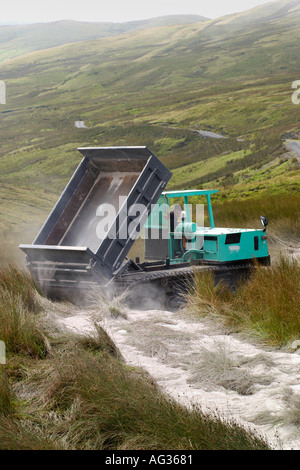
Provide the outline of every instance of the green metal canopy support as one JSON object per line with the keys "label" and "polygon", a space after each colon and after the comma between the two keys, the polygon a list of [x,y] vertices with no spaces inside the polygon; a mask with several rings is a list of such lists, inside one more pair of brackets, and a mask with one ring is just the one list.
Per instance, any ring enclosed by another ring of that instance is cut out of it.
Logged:
{"label": "green metal canopy support", "polygon": [[[184,199],[184,203],[187,207],[188,205],[188,197],[195,196],[206,196],[207,200],[208,211],[210,223],[211,228],[215,228],[213,213],[211,202],[211,194],[217,193],[219,191],[217,190],[186,190],[184,191],[167,191],[162,193],[162,195],[166,197],[167,199],[183,197]],[[191,222],[191,218],[189,213],[187,213],[187,220]]]}
{"label": "green metal canopy support", "polygon": [[186,196],[184,196],[184,206],[185,204],[187,218],[187,222],[191,222],[191,216],[188,205],[188,197]]}
{"label": "green metal canopy support", "polygon": [[211,228],[215,228],[213,213],[212,208],[210,196],[210,194],[207,194],[207,202],[209,217],[210,222],[210,226]]}

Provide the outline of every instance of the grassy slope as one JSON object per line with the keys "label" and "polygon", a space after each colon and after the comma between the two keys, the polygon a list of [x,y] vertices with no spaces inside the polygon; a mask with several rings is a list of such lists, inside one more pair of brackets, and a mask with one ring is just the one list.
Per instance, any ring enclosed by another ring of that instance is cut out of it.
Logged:
{"label": "grassy slope", "polygon": [[65,20],[48,23],[35,24],[29,25],[0,25],[0,43],[1,47],[0,58],[0,62],[9,59],[20,56],[26,53],[38,50],[45,49],[68,43],[92,40],[104,37],[113,36],[132,31],[141,30],[158,26],[163,26],[177,24],[188,24],[207,20],[197,15],[172,15],[144,20],[121,23],[102,23],[82,22],[70,20]]}
{"label": "grassy slope", "polygon": [[[299,168],[295,162],[280,160],[283,136],[288,131],[299,128],[299,110],[291,101],[291,82],[298,78],[299,8],[289,12],[285,2],[276,3],[239,15],[234,15],[223,19],[187,25],[160,27],[92,41],[66,45],[43,51],[34,52],[2,64],[1,75],[7,86],[7,105],[0,108],[1,144],[0,155],[1,207],[0,226],[8,226],[43,221],[75,168],[79,161],[78,146],[125,145],[148,145],[168,167],[176,170],[169,187],[224,187],[228,196],[239,194],[250,195],[256,190],[275,193],[279,190],[299,190]],[[213,129],[231,137],[217,141],[202,138],[194,131],[198,128]],[[84,120],[89,129],[75,129],[75,120]],[[288,2],[291,10],[294,2]]]}

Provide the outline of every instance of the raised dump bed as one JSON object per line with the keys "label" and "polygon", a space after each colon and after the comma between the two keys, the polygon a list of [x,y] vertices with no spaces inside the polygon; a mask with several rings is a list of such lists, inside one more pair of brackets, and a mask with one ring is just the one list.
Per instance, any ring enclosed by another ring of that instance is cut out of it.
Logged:
{"label": "raised dump bed", "polygon": [[[171,176],[171,172],[164,166],[148,148],[144,147],[111,147],[79,148],[83,158],[65,189],[32,245],[19,245],[26,254],[28,265],[41,289],[47,294],[66,297],[67,289],[79,291],[88,288],[92,284],[106,285],[126,267],[126,256],[135,240],[128,231],[131,221],[135,220],[136,232],[140,230],[149,216],[151,205],[156,203]],[[99,230],[99,223],[109,203],[113,208],[110,215],[106,214],[107,231]],[[137,216],[128,215],[127,208],[139,203],[146,209]]]}

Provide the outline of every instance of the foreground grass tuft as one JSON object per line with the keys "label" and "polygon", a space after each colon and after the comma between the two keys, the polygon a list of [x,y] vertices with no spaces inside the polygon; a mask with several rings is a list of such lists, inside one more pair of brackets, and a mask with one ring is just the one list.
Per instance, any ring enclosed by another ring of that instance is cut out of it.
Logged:
{"label": "foreground grass tuft", "polygon": [[36,426],[26,420],[21,420],[16,418],[0,417],[0,450],[60,450],[52,440],[44,437],[42,431]]}
{"label": "foreground grass tuft", "polygon": [[100,449],[104,450],[115,449],[175,449],[179,450],[192,449],[242,449],[267,448],[267,445],[258,438],[235,423],[227,423],[217,416],[206,415],[197,407],[189,410],[163,394],[145,373],[125,366],[108,354],[92,357],[84,351],[80,355],[72,353],[62,358],[57,358],[51,373],[46,381],[41,381],[44,408],[51,415],[55,414],[57,418],[50,426],[52,436],[57,435],[73,449]]}
{"label": "foreground grass tuft", "polygon": [[44,357],[47,352],[47,343],[44,335],[40,327],[37,322],[37,314],[40,309],[38,298],[34,283],[32,279],[27,273],[23,273],[13,266],[9,265],[1,268],[0,273],[0,339],[5,342],[7,353],[19,353],[34,357]]}
{"label": "foreground grass tuft", "polygon": [[[199,407],[188,409],[162,393],[150,376],[141,370],[125,365],[118,349],[104,330],[98,327],[94,336],[77,336],[57,327],[48,333],[51,348],[46,356],[46,342],[41,324],[41,309],[47,308],[46,301],[38,303],[31,278],[11,268],[0,272],[1,313],[0,334],[7,344],[8,356],[7,364],[0,377],[0,450],[13,449],[47,450],[51,449],[106,450],[144,449],[173,450],[219,450],[223,449],[238,450],[269,449],[268,445],[263,439],[233,422],[228,422],[218,415],[204,414]],[[70,305],[70,315],[74,313]],[[55,308],[60,310],[60,303]]]}
{"label": "foreground grass tuft", "polygon": [[2,370],[0,370],[0,417],[11,415],[13,414],[15,409],[14,402],[14,395],[10,384],[4,368],[2,366]]}

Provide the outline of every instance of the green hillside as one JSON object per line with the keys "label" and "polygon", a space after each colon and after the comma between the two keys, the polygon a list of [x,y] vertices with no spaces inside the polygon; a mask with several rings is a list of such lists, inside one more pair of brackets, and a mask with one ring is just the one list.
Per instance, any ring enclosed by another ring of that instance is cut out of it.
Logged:
{"label": "green hillside", "polygon": [[142,30],[154,27],[181,24],[189,24],[207,20],[206,18],[196,15],[172,15],[144,20],[121,23],[102,23],[82,22],[70,20],[56,21],[56,22],[26,25],[0,25],[0,62],[6,60],[22,55],[29,52],[45,49],[69,43],[85,41],[106,37],[113,36],[133,31]]}
{"label": "green hillside", "polygon": [[[299,164],[297,160],[284,155],[283,141],[287,135],[296,136],[299,131],[299,107],[291,103],[292,82],[300,78],[298,55],[300,35],[300,5],[296,1],[271,3],[238,15],[231,15],[220,19],[194,23],[157,26],[129,32],[115,36],[63,45],[32,53],[1,63],[0,79],[5,81],[7,89],[7,105],[0,105],[1,138],[0,159],[1,200],[0,226],[4,229],[42,223],[80,160],[80,156],[76,149],[80,146],[147,145],[175,173],[168,188],[219,187],[227,198],[300,191]],[[228,139],[210,139],[199,136],[199,129],[210,130],[223,134]],[[86,128],[75,128],[75,121],[84,121]]]}

